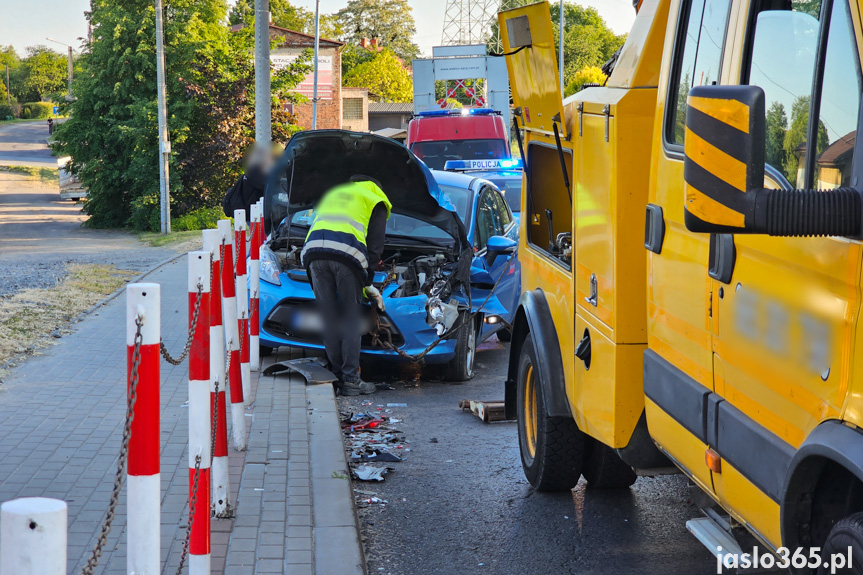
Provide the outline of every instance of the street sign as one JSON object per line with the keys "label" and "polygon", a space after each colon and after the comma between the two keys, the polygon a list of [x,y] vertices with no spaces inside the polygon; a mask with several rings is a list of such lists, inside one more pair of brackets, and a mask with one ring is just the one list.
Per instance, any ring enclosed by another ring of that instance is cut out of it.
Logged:
{"label": "street sign", "polygon": [[53,109],[53,114],[57,115],[59,112],[59,106],[54,106]]}

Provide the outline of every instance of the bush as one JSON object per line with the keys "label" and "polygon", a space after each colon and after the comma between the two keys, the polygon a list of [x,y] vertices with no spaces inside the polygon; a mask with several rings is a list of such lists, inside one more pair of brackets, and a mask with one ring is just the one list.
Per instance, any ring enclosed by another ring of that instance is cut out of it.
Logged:
{"label": "bush", "polygon": [[161,227],[160,205],[158,192],[154,192],[140,197],[131,202],[131,215],[129,219],[129,223],[136,231],[159,231]]}
{"label": "bush", "polygon": [[31,110],[30,108],[26,106],[22,108],[21,114],[21,118],[24,119],[30,119],[31,117]]}
{"label": "bush", "polygon": [[180,216],[173,220],[171,228],[175,231],[188,231],[210,229],[215,228],[219,219],[224,219],[225,217],[220,207],[204,207]]}
{"label": "bush", "polygon": [[34,102],[24,104],[25,108],[30,110],[30,118],[37,119],[41,119],[48,118],[54,115],[53,112],[54,104],[50,102]]}
{"label": "bush", "polygon": [[0,120],[4,120],[10,117],[14,117],[14,111],[13,107],[5,104],[0,104]]}

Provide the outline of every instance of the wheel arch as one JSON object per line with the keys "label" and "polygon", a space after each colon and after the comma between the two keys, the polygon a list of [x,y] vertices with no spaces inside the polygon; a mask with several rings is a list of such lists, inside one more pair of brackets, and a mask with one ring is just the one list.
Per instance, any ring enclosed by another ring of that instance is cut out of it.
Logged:
{"label": "wheel arch", "polygon": [[531,333],[536,351],[541,349],[543,353],[536,353],[538,374],[543,393],[547,415],[554,417],[572,417],[570,406],[566,395],[564,370],[560,345],[547,300],[542,290],[538,288],[521,294],[513,323],[513,327],[505,391],[505,410],[507,418],[516,418],[517,384],[519,358],[525,339]]}
{"label": "wheel arch", "polygon": [[786,476],[781,504],[781,530],[783,546],[790,548],[805,546],[821,546],[833,524],[850,513],[863,510],[863,431],[855,427],[850,427],[838,421],[828,421],[819,425],[806,439],[793,457]]}

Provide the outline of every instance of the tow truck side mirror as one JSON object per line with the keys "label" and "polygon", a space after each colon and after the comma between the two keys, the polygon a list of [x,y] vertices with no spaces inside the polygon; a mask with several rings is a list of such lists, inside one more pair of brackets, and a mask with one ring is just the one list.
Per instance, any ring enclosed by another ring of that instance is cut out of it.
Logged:
{"label": "tow truck side mirror", "polygon": [[688,230],[703,233],[762,234],[774,236],[855,236],[860,235],[863,205],[860,192],[850,188],[842,188],[828,191],[808,190],[777,190],[764,188],[765,134],[765,98],[763,90],[756,86],[699,86],[691,90],[687,101],[684,174],[685,184],[685,223]]}

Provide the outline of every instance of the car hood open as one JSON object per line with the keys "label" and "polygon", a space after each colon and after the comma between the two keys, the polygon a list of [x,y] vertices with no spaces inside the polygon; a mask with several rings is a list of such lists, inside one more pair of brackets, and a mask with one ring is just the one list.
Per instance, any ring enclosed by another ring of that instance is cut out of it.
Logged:
{"label": "car hood open", "polygon": [[296,133],[287,144],[285,151],[268,178],[264,207],[266,232],[281,222],[290,214],[313,208],[326,191],[338,185],[348,182],[352,176],[362,174],[378,180],[393,206],[391,212],[415,218],[442,229],[455,240],[454,246],[456,255],[468,247],[465,228],[453,205],[435,181],[430,171],[413,153],[396,141],[376,135],[339,130],[318,130]]}

